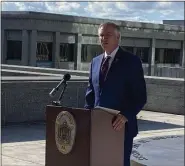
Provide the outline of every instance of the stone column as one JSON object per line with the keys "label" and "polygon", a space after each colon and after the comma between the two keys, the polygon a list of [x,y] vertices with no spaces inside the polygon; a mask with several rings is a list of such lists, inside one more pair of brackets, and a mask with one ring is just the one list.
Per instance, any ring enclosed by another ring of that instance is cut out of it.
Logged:
{"label": "stone column", "polygon": [[29,65],[32,66],[36,66],[36,56],[37,42],[37,31],[35,30],[33,30],[31,31],[30,40],[31,38],[30,43],[30,54],[29,57],[30,55],[29,59],[30,57]]}
{"label": "stone column", "polygon": [[137,51],[137,47],[135,46],[133,49],[133,54],[136,55]]}
{"label": "stone column", "polygon": [[29,41],[28,40],[28,31],[27,30],[23,30],[22,33],[22,53],[21,64],[27,66],[28,64],[29,57],[28,48]]}
{"label": "stone column", "polygon": [[81,70],[81,56],[82,42],[82,34],[77,34],[75,38],[76,48],[76,52],[75,56],[76,54],[75,58],[74,69],[77,70]]}
{"label": "stone column", "polygon": [[1,64],[6,64],[7,50],[7,43],[6,32],[3,28],[1,31]]}
{"label": "stone column", "polygon": [[183,40],[181,43],[181,66],[184,67],[185,67],[185,42]]}
{"label": "stone column", "polygon": [[165,50],[164,49],[160,49],[159,54],[159,63],[163,63],[164,65],[164,52]]}
{"label": "stone column", "polygon": [[53,45],[52,58],[52,65],[53,63],[52,67],[55,68],[60,68],[60,54],[59,56],[60,50],[60,32],[55,32],[54,35]]}
{"label": "stone column", "polygon": [[156,40],[155,38],[152,38],[150,46],[149,61],[149,66],[148,75],[154,76],[155,72],[155,54]]}

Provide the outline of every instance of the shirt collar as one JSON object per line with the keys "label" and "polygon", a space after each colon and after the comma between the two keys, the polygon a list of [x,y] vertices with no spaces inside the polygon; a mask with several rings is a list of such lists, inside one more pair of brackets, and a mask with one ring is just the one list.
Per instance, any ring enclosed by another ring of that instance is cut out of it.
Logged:
{"label": "shirt collar", "polygon": [[119,48],[119,46],[110,54],[108,55],[105,51],[105,57],[110,56],[112,60],[112,58],[114,58]]}

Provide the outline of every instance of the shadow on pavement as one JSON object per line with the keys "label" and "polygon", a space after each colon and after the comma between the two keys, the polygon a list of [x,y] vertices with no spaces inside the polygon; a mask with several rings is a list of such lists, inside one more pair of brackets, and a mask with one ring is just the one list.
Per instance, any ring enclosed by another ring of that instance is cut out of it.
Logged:
{"label": "shadow on pavement", "polygon": [[184,128],[184,125],[178,125],[164,122],[160,122],[145,120],[138,119],[138,127],[139,131],[144,131],[155,130],[170,129],[180,128]]}
{"label": "shadow on pavement", "polygon": [[5,126],[1,128],[1,141],[2,143],[19,142],[34,141],[45,140],[45,124],[22,124],[18,125],[11,125]]}
{"label": "shadow on pavement", "polygon": [[[45,124],[39,124],[36,123],[32,124],[27,124],[13,125],[3,126],[1,129],[1,142],[4,143],[19,142],[34,141],[45,140]],[[139,131],[159,130],[166,129],[182,128],[185,126],[181,125],[177,125],[166,123],[151,121],[138,119],[138,125]]]}

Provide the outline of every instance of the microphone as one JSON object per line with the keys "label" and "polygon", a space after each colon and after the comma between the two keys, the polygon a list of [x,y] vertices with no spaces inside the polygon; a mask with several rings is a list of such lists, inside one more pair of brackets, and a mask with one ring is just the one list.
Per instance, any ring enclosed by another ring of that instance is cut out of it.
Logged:
{"label": "microphone", "polygon": [[49,92],[50,97],[54,97],[56,93],[59,89],[62,84],[65,84],[66,86],[66,82],[70,80],[71,76],[71,75],[67,73],[67,74],[64,75],[63,78],[58,85],[54,88],[53,89],[50,93]]}

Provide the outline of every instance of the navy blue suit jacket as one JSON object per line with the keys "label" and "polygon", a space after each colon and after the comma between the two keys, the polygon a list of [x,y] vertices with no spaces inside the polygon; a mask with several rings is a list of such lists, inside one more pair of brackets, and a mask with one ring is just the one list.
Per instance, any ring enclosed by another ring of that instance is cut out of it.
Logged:
{"label": "navy blue suit jacket", "polygon": [[115,109],[120,111],[128,120],[126,124],[126,128],[125,134],[129,134],[131,136],[135,137],[138,133],[137,119],[136,116],[145,104],[147,99],[146,90],[146,86],[143,71],[142,65],[141,61],[139,57],[128,52],[119,47],[114,59],[108,72],[106,80],[101,90],[99,84],[99,76],[100,68],[104,53],[92,59],[90,72],[89,77],[89,82],[86,93],[85,98],[85,108],[90,109],[94,108],[96,106],[100,106]]}

